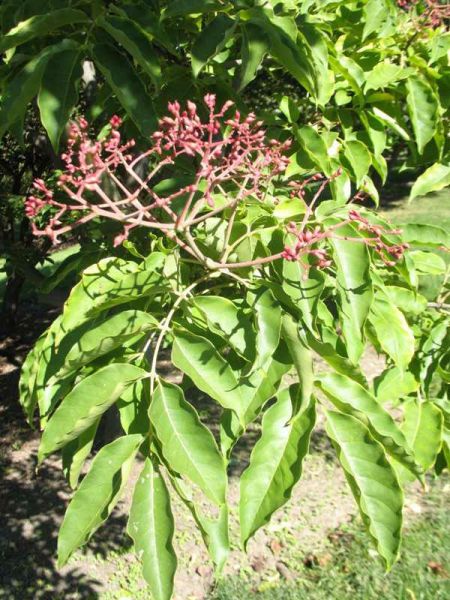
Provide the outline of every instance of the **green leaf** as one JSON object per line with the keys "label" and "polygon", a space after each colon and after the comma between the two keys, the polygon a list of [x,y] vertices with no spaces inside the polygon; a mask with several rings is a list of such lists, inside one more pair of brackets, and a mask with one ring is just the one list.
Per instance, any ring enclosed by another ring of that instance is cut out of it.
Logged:
{"label": "green leaf", "polygon": [[377,37],[384,37],[391,34],[395,29],[395,10],[390,0],[368,0],[364,7],[364,27],[362,37],[363,41],[372,34],[376,32]]}
{"label": "green leaf", "polygon": [[447,269],[444,259],[440,256],[431,252],[427,252],[418,250],[414,251],[408,253],[413,262],[415,268],[417,272],[426,274],[439,275],[445,273]]}
{"label": "green leaf", "polygon": [[34,350],[34,354],[35,362],[31,374],[27,381],[27,388],[23,388],[24,398],[31,418],[37,405],[39,406],[41,427],[44,427],[48,417],[54,406],[61,396],[67,393],[72,384],[71,381],[63,380],[56,382],[53,386],[47,387],[46,384],[54,366],[56,354],[55,343],[56,333],[60,327],[61,317],[60,315],[51,325],[38,341]]}
{"label": "green leaf", "polygon": [[396,405],[398,400],[405,397],[419,389],[419,383],[411,372],[395,367],[387,369],[374,379],[374,387],[376,396],[378,401],[383,404],[388,402],[393,405]]}
{"label": "green leaf", "polygon": [[317,167],[319,171],[322,171],[325,175],[330,176],[333,170],[331,166],[330,159],[328,155],[327,147],[323,138],[311,125],[306,125],[298,129],[295,129],[295,134],[297,139],[307,154]]}
{"label": "green leaf", "polygon": [[121,495],[127,482],[134,459],[143,438],[140,434],[121,437],[101,449],[96,456],[88,473],[84,478],[74,495],[68,507],[58,535],[58,566],[64,566],[70,557],[77,548],[86,543],[92,534],[108,517]]}
{"label": "green leaf", "polygon": [[225,503],[225,498],[227,483],[224,460],[219,451],[211,432],[201,423],[195,410],[184,398],[183,391],[176,385],[160,380],[153,396],[150,407],[150,419],[161,445],[163,456],[173,470],[189,479],[198,486],[211,501],[219,505]]}
{"label": "green leaf", "polygon": [[[337,289],[340,300],[340,306],[339,317],[341,322],[343,335],[349,359],[356,365],[361,357],[364,347],[362,336],[362,331],[370,309],[373,295],[369,273],[370,265],[369,255],[365,244],[342,240],[333,239],[331,243],[333,255],[337,270]],[[339,235],[355,237],[356,231],[350,226],[339,227]]]}
{"label": "green leaf", "polygon": [[112,257],[104,259],[86,269],[83,273],[81,280],[72,290],[65,304],[58,338],[59,342],[65,333],[77,326],[85,319],[102,311],[141,297],[159,293],[162,289],[162,270],[165,258],[162,253],[154,252],[146,260],[140,268],[133,262],[127,262],[121,259]]}
{"label": "green leaf", "polygon": [[446,57],[448,52],[450,49],[450,32],[443,32],[439,31],[438,35],[435,36],[431,41],[430,65],[437,61],[441,58],[445,56]]}
{"label": "green leaf", "polygon": [[237,81],[237,90],[240,91],[246,87],[255,77],[264,57],[269,52],[269,40],[265,33],[259,28],[249,23],[241,26],[242,40],[241,53],[241,66]]}
{"label": "green leaf", "polygon": [[413,449],[418,463],[426,470],[430,468],[434,463],[442,444],[443,417],[441,411],[431,402],[427,401],[421,402],[417,400],[410,400],[404,404],[404,420],[402,424],[402,429],[408,442]]}
{"label": "green leaf", "polygon": [[38,340],[27,355],[21,369],[19,385],[19,401],[27,417],[28,424],[32,425],[33,418],[37,403],[37,397],[34,392],[35,388],[39,365],[39,360],[47,335],[46,331]]}
{"label": "green leaf", "polygon": [[411,189],[410,200],[411,200],[419,196],[423,196],[431,192],[438,191],[450,185],[450,166],[438,163],[436,163],[428,168],[415,182]]}
{"label": "green leaf", "polygon": [[385,456],[382,446],[372,438],[367,428],[358,420],[350,416],[327,410],[327,418],[326,429],[336,449],[340,461],[344,469],[346,477],[359,508],[363,521],[376,545],[379,553],[385,561],[389,569],[398,557],[401,538],[403,495],[395,473]]}
{"label": "green leaf", "polygon": [[187,488],[186,482],[174,473],[168,472],[175,490],[191,512],[196,523],[200,530],[203,539],[216,568],[216,574],[220,574],[226,562],[230,550],[228,524],[228,508],[226,504],[222,505],[219,509],[217,518],[206,516],[199,503],[194,501],[190,489]]}
{"label": "green leaf", "polygon": [[260,27],[268,37],[270,44],[270,55],[296,79],[309,93],[314,94],[315,90],[315,72],[310,49],[304,38],[298,37],[298,29],[294,20],[290,17],[268,15],[261,8],[257,7],[246,11],[247,12],[250,23]]}
{"label": "green leaf", "polygon": [[[316,353],[336,371],[350,377],[356,381],[363,384],[365,383],[365,379],[360,370],[351,363],[349,359],[341,355],[337,350],[336,346],[331,343],[319,340],[311,333],[307,331],[302,333],[305,340],[305,345],[309,346]],[[339,339],[336,335],[336,343]]]}
{"label": "green leaf", "polygon": [[174,332],[174,341],[172,351],[172,360],[173,364],[191,378],[196,386],[224,407],[233,410],[242,421],[245,411],[246,403],[242,388],[239,384],[239,373],[233,370],[223,357],[218,353],[213,345],[205,338],[183,331],[179,330]]}
{"label": "green leaf", "polygon": [[310,23],[303,20],[299,34],[301,39],[308,44],[314,66],[315,74],[315,82],[317,89],[317,101],[321,107],[326,106],[334,92],[335,88],[335,74],[329,67],[328,38],[316,24]]}
{"label": "green leaf", "polygon": [[49,59],[46,65],[42,79],[38,98],[41,120],[46,130],[55,152],[57,152],[61,135],[65,128],[73,110],[78,101],[78,86],[82,73],[81,59],[82,55],[80,51],[75,49],[61,52]]}
{"label": "green leaf", "polygon": [[289,123],[295,123],[299,119],[300,113],[298,106],[292,98],[287,96],[283,96],[280,102],[280,109],[284,116],[285,116]]}
{"label": "green leaf", "polygon": [[116,402],[126,388],[138,379],[145,377],[147,373],[142,369],[131,364],[121,363],[107,365],[79,382],[65,398],[56,410],[48,422],[42,436],[38,454],[39,462],[52,453],[61,448],[74,439],[91,426],[110,406]]}
{"label": "green leaf", "polygon": [[229,299],[218,296],[199,296],[194,299],[193,303],[201,312],[205,316],[208,327],[212,332],[221,336],[227,343],[232,348],[243,357],[247,357],[249,353],[254,356],[255,338],[255,332],[253,331],[250,319]]}
{"label": "green leaf", "polygon": [[146,137],[155,131],[157,127],[157,118],[152,100],[130,61],[120,52],[106,44],[95,44],[93,51],[95,63],[112,89],[123,107],[140,131],[142,135]]}
{"label": "green leaf", "polygon": [[0,41],[0,54],[9,49],[20,45],[37,36],[42,38],[52,31],[59,28],[74,24],[89,22],[89,19],[85,13],[79,10],[68,8],[53,10],[46,14],[36,15],[26,20],[21,22],[7,33]]}
{"label": "green leaf", "polygon": [[297,198],[290,198],[288,199],[281,199],[275,206],[272,213],[275,218],[280,219],[292,219],[292,217],[305,214],[306,210],[306,204],[304,200]]}
{"label": "green leaf", "polygon": [[81,433],[78,437],[67,444],[62,450],[62,464],[64,474],[71,488],[76,489],[80,474],[85,461],[91,450],[100,419],[99,417],[90,427]]}
{"label": "green leaf", "polygon": [[402,312],[418,315],[422,313],[427,307],[427,299],[423,296],[415,291],[396,286],[385,286],[383,289],[387,296]]}
{"label": "green leaf", "polygon": [[[377,156],[383,153],[386,147],[387,136],[383,122],[370,111],[361,111],[359,116],[364,126],[371,141],[374,152]],[[375,163],[374,166],[376,168]]]}
{"label": "green leaf", "polygon": [[221,2],[216,0],[172,0],[162,12],[162,18],[166,19],[172,17],[184,16],[192,14],[200,14],[219,10],[224,7]]}
{"label": "green leaf", "polygon": [[369,428],[371,433],[383,446],[386,452],[400,462],[408,469],[420,478],[422,474],[422,469],[416,462],[413,452],[405,437],[391,416],[364,387],[344,375],[335,373],[327,373],[319,376],[317,381],[320,388],[340,411],[353,416],[364,422]]}
{"label": "green leaf", "polygon": [[121,346],[125,342],[138,334],[142,334],[158,326],[158,321],[151,315],[138,310],[127,310],[111,316],[100,323],[90,325],[87,330],[82,332],[81,336],[74,340],[77,330],[66,335],[60,343],[61,350],[66,345],[71,345],[70,349],[65,356],[63,365],[54,376],[54,379],[62,378],[77,370],[83,366]]}
{"label": "green leaf", "polygon": [[193,45],[191,53],[191,59],[194,77],[197,77],[203,67],[217,54],[223,49],[228,41],[231,37],[236,27],[236,22],[224,13],[220,13],[203,29]]}
{"label": "green leaf", "polygon": [[[282,287],[284,291],[291,299],[300,312],[302,321],[310,331],[314,331],[315,327],[314,320],[317,304],[322,293],[324,285],[324,278],[322,273],[301,260],[295,261],[283,261],[282,269],[283,279]],[[305,280],[306,271],[308,274]]]}
{"label": "green leaf", "polygon": [[369,320],[375,331],[378,341],[383,349],[399,368],[405,369],[413,357],[415,345],[414,335],[401,311],[396,308],[389,300],[377,295],[372,304],[369,316]]}
{"label": "green leaf", "polygon": [[136,22],[126,18],[122,18],[109,15],[105,18],[101,17],[97,20],[97,24],[108,32],[114,40],[124,47],[129,53],[140,67],[148,74],[157,88],[159,87],[161,79],[161,69],[157,55],[147,34]]}
{"label": "green leaf", "polygon": [[366,94],[370,90],[384,88],[397,81],[406,77],[407,77],[407,70],[405,74],[405,68],[387,61],[384,61],[376,64],[374,68],[370,71],[366,77],[365,90]]}
{"label": "green leaf", "polygon": [[266,366],[269,363],[279,344],[281,327],[281,308],[279,304],[275,299],[269,289],[264,289],[259,293],[253,307],[254,313],[256,320],[255,324],[257,333],[256,338],[256,358],[251,371],[255,371]]}
{"label": "green leaf", "polygon": [[139,433],[146,436],[150,430],[150,425],[148,413],[150,402],[150,392],[147,380],[139,380],[131,386],[128,386],[122,394],[116,405],[119,412],[120,422],[123,429],[126,434]]}
{"label": "green leaf", "polygon": [[43,73],[49,58],[53,55],[69,49],[75,49],[78,47],[76,43],[70,40],[63,40],[62,42],[45,48],[36,56],[25,65],[5,87],[2,92],[2,101],[0,107],[0,137],[3,136],[4,132],[15,123],[23,120],[27,107],[32,100],[38,93]]}
{"label": "green leaf", "polygon": [[174,523],[168,490],[164,480],[157,466],[153,464],[151,459],[147,457],[144,462],[144,466],[135,486],[130,512],[127,531],[134,541],[135,550],[143,564],[143,575],[149,586],[153,600],[171,600],[173,589],[173,581],[177,566],[177,561],[172,542],[174,531]]}
{"label": "green leaf", "polygon": [[102,255],[102,251],[100,250],[77,252],[66,257],[51,274],[50,276],[47,276],[41,287],[42,293],[47,294],[57,287],[72,273],[80,273],[100,259]]}
{"label": "green leaf", "polygon": [[422,154],[423,150],[426,145],[433,137],[436,132],[438,113],[438,101],[431,86],[423,79],[413,76],[409,76],[406,83],[407,93],[407,103],[409,114],[415,135],[419,154]]}
{"label": "green leaf", "polygon": [[450,233],[442,227],[426,224],[409,223],[400,225],[402,232],[401,236],[403,241],[414,244],[415,246],[438,247],[444,246],[450,249]]}
{"label": "green leaf", "polygon": [[384,110],[374,105],[372,109],[375,116],[377,117],[384,123],[393,130],[401,137],[406,141],[410,141],[410,136],[403,123],[399,121],[397,115],[391,114],[387,111],[387,106]]}
{"label": "green leaf", "polygon": [[344,155],[349,162],[356,179],[356,185],[360,186],[364,178],[367,174],[371,165],[371,156],[365,145],[361,142],[356,140],[351,140],[344,143]]}
{"label": "green leaf", "polygon": [[243,432],[246,426],[253,421],[260,412],[262,407],[268,400],[274,396],[281,382],[283,377],[292,366],[290,357],[286,357],[287,353],[282,352],[280,344],[279,351],[275,352],[273,359],[267,362],[266,365],[242,380],[244,400],[244,409],[241,423],[233,411],[229,410],[224,411],[221,422],[221,432],[220,430],[222,452],[228,457],[238,438]]}
{"label": "green leaf", "polygon": [[248,467],[241,476],[240,487],[240,512],[241,538],[244,546],[257,529],[266,524],[273,513],[289,499],[295,484],[301,477],[302,469],[302,462],[308,451],[310,436],[315,423],[315,407],[313,402],[301,414],[293,415],[293,404],[295,400],[297,384],[280,392],[275,403],[265,412],[262,422],[262,434],[253,449]]}

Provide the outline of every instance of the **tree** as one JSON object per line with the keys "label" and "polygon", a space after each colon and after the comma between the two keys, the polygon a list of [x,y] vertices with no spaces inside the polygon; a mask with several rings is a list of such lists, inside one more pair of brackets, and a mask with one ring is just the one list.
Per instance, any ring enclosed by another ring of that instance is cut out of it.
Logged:
{"label": "tree", "polygon": [[[223,567],[229,547],[226,467],[235,444],[251,422],[262,417],[262,432],[241,480],[240,518],[243,545],[289,497],[300,477],[317,409],[325,411],[328,432],[368,530],[388,569],[397,557],[400,543],[403,481],[448,466],[448,341],[445,263],[437,251],[450,246],[447,233],[438,227],[411,225],[398,230],[360,203],[362,192],[378,202],[377,178],[385,181],[390,163],[406,169],[426,169],[412,187],[412,197],[447,186],[449,174],[447,128],[448,33],[430,26],[431,9],[418,4],[407,11],[392,2],[230,2],[174,0],[170,2],[52,4],[41,14],[33,14],[34,3],[25,4],[21,15],[4,12],[7,72],[2,93],[1,120],[11,131],[36,95],[43,125],[55,149],[77,104],[76,93],[82,65],[94,66],[93,101],[86,117],[70,124],[61,171],[50,181],[37,180],[25,206],[36,234],[56,239],[98,222],[113,223],[115,244],[129,252],[103,259],[83,271],[59,316],[28,356],[21,377],[21,401],[31,423],[37,407],[43,431],[39,459],[62,449],[64,469],[75,491],[59,535],[59,558],[61,565],[102,524],[120,496],[137,453],[145,462],[135,491],[128,529],[144,562],[144,574],[155,598],[170,598],[176,561],[172,546],[171,494],[178,494],[193,513],[218,572]],[[290,79],[289,95],[277,91],[270,115],[257,103],[268,131],[248,109],[252,97],[243,93],[257,76]],[[78,488],[78,478],[104,412],[116,403],[124,435],[100,450]],[[199,389],[222,407],[220,440],[215,439],[183,394],[190,386]],[[372,387],[358,366],[368,342],[387,358],[386,369]],[[170,349],[173,364],[184,374],[180,387],[165,381],[158,372],[158,356],[162,347]],[[442,275],[439,297],[429,304],[418,287],[428,272]],[[330,366],[324,373],[312,372],[313,351]],[[403,417],[397,422],[383,403],[399,403]],[[286,387],[282,377],[293,367],[300,382]],[[19,85],[25,90],[21,103],[12,100]]]}

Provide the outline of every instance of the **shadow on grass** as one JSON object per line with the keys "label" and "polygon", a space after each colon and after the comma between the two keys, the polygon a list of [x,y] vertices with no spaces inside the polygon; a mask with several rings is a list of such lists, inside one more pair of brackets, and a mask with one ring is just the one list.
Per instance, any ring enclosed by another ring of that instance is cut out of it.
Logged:
{"label": "shadow on grass", "polygon": [[[63,478],[58,458],[50,458],[35,472],[35,452],[30,452],[29,445],[34,444],[32,439],[27,441],[21,449],[7,452],[0,457],[0,504],[1,508],[0,527],[0,598],[19,600],[33,599],[97,599],[101,583],[81,570],[73,561],[60,570],[56,565],[56,547],[58,530],[70,495],[70,491]],[[88,554],[104,558],[111,552],[127,550],[131,547],[131,541],[125,533],[126,516],[114,512],[104,527],[100,528],[89,543]],[[19,444],[15,441],[12,448]]]}
{"label": "shadow on grass", "polygon": [[[32,431],[26,423],[18,401],[18,384],[20,367],[31,344],[56,316],[56,310],[45,310],[28,306],[21,317],[15,335],[1,340],[0,351],[1,370],[0,375],[0,600],[82,599],[96,600],[102,585],[92,576],[84,574],[74,560],[61,570],[56,567],[56,547],[58,530],[71,493],[64,480],[59,459],[50,457],[36,473],[35,453],[37,433]],[[113,513],[106,525],[97,532],[89,543],[88,553],[105,558],[112,551],[125,550],[131,546],[131,541],[125,534],[126,518],[118,513]]]}

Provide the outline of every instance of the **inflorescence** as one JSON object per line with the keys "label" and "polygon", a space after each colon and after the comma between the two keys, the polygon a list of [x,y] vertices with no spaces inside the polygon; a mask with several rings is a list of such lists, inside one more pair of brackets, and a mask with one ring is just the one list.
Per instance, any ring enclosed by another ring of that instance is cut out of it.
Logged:
{"label": "inflorescence", "polygon": [[[76,227],[98,217],[111,219],[123,224],[123,230],[115,239],[115,245],[121,244],[135,227],[145,227],[160,231],[198,261],[211,269],[229,269],[260,265],[280,259],[295,260],[308,254],[318,268],[330,267],[331,261],[323,242],[328,239],[343,239],[363,243],[374,249],[387,265],[392,265],[405,251],[407,244],[390,244],[383,239],[388,235],[398,235],[400,230],[390,230],[372,224],[355,210],[349,210],[348,216],[337,223],[326,227],[314,220],[314,209],[325,187],[342,174],[340,168],[330,177],[316,174],[300,182],[290,182],[291,197],[305,199],[305,190],[310,184],[318,186],[312,199],[305,203],[305,213],[301,223],[288,223],[286,230],[288,243],[282,252],[242,262],[229,262],[229,256],[237,241],[229,243],[236,213],[246,198],[252,198],[262,203],[273,202],[273,184],[285,171],[290,161],[286,155],[291,145],[290,141],[267,140],[263,125],[252,113],[243,118],[230,100],[217,110],[215,94],[207,94],[204,98],[208,118],[202,120],[196,103],[188,101],[184,110],[177,101],[168,104],[169,115],[159,120],[159,129],[152,135],[152,143],[146,151],[133,155],[134,140],[123,142],[120,131],[121,120],[118,116],[111,117],[109,132],[103,139],[94,141],[90,138],[87,121],[83,118],[70,125],[66,152],[61,156],[65,169],[58,179],[56,189],[50,190],[42,179],[36,179],[33,184],[35,192],[26,199],[25,212],[32,220],[33,234],[48,236],[55,244],[62,234],[69,233]],[[218,262],[206,257],[196,243],[195,228],[210,217],[226,217],[227,225],[223,243],[224,250]],[[196,167],[189,183],[181,184],[171,193],[158,192],[157,184],[164,176],[165,170],[178,164],[179,159],[187,159]],[[35,218],[45,207],[49,207],[46,224],[40,229]],[[355,227],[355,236],[340,235],[340,229],[349,223]]]}

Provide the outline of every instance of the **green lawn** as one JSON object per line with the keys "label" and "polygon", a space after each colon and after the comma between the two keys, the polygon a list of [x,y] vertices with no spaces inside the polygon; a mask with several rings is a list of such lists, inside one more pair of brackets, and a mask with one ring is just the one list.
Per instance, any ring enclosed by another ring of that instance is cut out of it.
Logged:
{"label": "green lawn", "polygon": [[432,486],[429,496],[425,497],[426,505],[423,516],[414,520],[405,533],[401,559],[392,569],[391,573],[386,573],[370,544],[367,536],[357,524],[340,530],[342,534],[340,541],[318,560],[323,563],[305,566],[301,560],[296,569],[297,574],[292,582],[265,582],[255,586],[250,577],[228,578],[221,582],[208,600],[234,600],[240,598],[253,598],[260,600],[448,600],[450,596],[450,567],[449,560],[450,538],[450,519],[448,508],[450,486],[448,477]]}
{"label": "green lawn", "polygon": [[396,223],[412,223],[414,222],[439,226],[447,229],[450,228],[450,189],[445,189],[440,192],[417,198],[411,202],[408,201],[408,197],[390,201],[388,205],[384,205],[380,212],[383,216]]}

